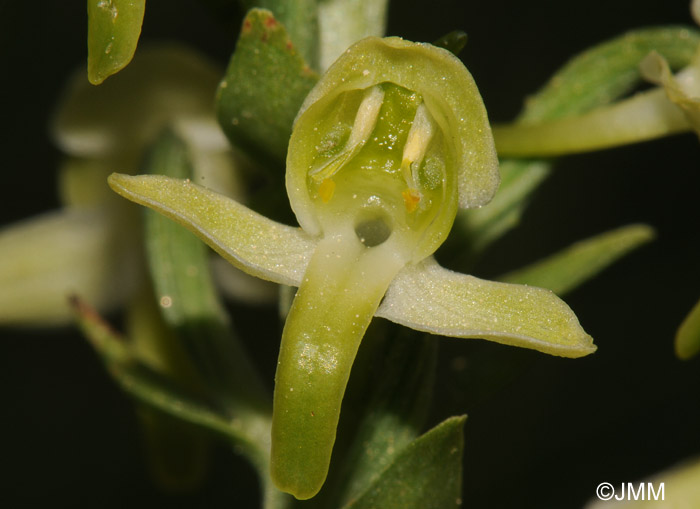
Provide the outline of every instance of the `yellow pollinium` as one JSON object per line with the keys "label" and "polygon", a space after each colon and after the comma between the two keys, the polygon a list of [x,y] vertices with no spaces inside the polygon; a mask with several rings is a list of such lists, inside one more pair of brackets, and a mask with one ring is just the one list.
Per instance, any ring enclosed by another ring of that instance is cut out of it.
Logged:
{"label": "yellow pollinium", "polygon": [[328,203],[331,199],[335,191],[336,185],[334,181],[330,178],[326,178],[320,183],[318,191],[319,195],[323,203]]}

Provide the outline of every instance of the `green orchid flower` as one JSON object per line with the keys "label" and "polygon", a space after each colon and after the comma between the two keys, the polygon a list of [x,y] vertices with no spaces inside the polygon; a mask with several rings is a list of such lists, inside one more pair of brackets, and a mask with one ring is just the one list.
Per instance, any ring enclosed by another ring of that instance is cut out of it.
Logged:
{"label": "green orchid flower", "polygon": [[303,500],[318,493],[327,475],[344,393],[360,342],[374,315],[420,330],[453,337],[481,338],[567,357],[581,357],[596,349],[567,305],[547,289],[487,281],[441,268],[431,256],[448,236],[458,208],[481,207],[493,197],[499,182],[498,163],[485,109],[473,79],[461,62],[447,50],[394,38],[369,38],[352,45],[328,70],[307,97],[295,121],[287,158],[286,186],[292,208],[301,228],[279,224],[220,194],[192,182],[154,175],[144,176],[110,175],[108,184],[123,197],[152,208],[186,226],[231,263],[251,275],[298,288],[283,331],[275,385],[272,429],[271,474],[278,487]]}
{"label": "green orchid flower", "polygon": [[[503,156],[522,157],[554,156],[602,149],[646,141],[680,133],[693,132],[700,137],[700,48],[694,50],[694,57],[685,60],[678,72],[673,73],[669,59],[656,50],[651,51],[639,63],[639,72],[643,78],[658,86],[628,98],[578,116],[573,116],[542,122],[525,122],[493,127],[499,154]],[[692,359],[700,350],[700,300],[690,311],[677,330],[675,338],[675,352],[680,359]],[[676,57],[684,46],[697,47],[698,33],[685,28],[674,34],[670,29],[667,35],[673,47],[673,40],[677,41]],[[700,25],[700,0],[692,0],[690,7],[691,14],[696,23]]]}
{"label": "green orchid flower", "polygon": [[[165,126],[171,126],[188,144],[197,169],[196,178],[223,193],[240,198],[243,194],[235,159],[230,146],[217,125],[212,101],[222,70],[201,55],[180,46],[169,44],[142,48],[128,69],[98,87],[87,83],[84,70],[75,73],[66,87],[51,126],[51,133],[55,143],[66,156],[59,168],[59,195],[64,207],[0,229],[0,323],[34,327],[64,325],[74,320],[67,302],[68,295],[79,295],[103,313],[125,306],[137,292],[144,275],[138,216],[104,184],[115,165],[133,171],[139,166],[145,152]],[[230,265],[214,263],[217,278],[231,296],[257,301],[269,299],[272,293],[252,278],[242,279]]]}

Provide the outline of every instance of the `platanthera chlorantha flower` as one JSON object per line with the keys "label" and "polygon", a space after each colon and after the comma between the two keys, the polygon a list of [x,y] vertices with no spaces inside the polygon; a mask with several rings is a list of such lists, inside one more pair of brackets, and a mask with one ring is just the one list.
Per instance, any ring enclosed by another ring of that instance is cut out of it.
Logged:
{"label": "platanthera chlorantha flower", "polygon": [[[74,318],[67,303],[68,294],[79,295],[103,312],[122,306],[133,296],[143,277],[138,220],[105,185],[105,180],[114,167],[137,168],[145,150],[168,125],[187,140],[197,168],[197,179],[232,195],[241,195],[231,149],[216,123],[212,98],[222,71],[200,55],[183,47],[168,44],[141,48],[131,65],[121,73],[98,87],[87,82],[83,68],[69,80],[51,126],[51,134],[56,144],[67,156],[59,169],[59,192],[63,208],[0,229],[0,323],[36,327],[71,323]],[[245,281],[228,292],[246,298],[263,299],[265,290]],[[222,271],[216,265],[217,276],[229,280],[236,277],[236,271]]]}
{"label": "platanthera chlorantha flower", "polygon": [[299,287],[284,328],[276,378],[273,412],[271,474],[279,488],[303,499],[316,495],[328,472],[343,395],[360,341],[373,316],[380,316],[416,329],[449,336],[482,338],[575,358],[596,350],[570,309],[551,292],[537,288],[485,281],[441,268],[431,256],[448,235],[458,207],[476,207],[486,204],[496,191],[499,179],[497,159],[484,106],[471,76],[458,59],[443,49],[393,38],[368,38],[351,47],[332,65],[306,99],[296,119],[288,151],[286,181],[290,202],[301,228],[282,225],[257,214],[234,201],[192,183],[156,176],[111,175],[110,186],[127,198],[153,208],[187,226],[230,262],[251,274],[283,284]]}

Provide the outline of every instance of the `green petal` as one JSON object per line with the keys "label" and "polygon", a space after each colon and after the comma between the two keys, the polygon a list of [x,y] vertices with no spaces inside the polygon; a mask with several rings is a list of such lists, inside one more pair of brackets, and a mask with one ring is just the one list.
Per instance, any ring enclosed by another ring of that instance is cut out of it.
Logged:
{"label": "green petal", "polygon": [[76,294],[90,301],[101,310],[111,309],[122,303],[134,290],[139,276],[137,260],[131,258],[135,246],[119,230],[118,223],[114,216],[102,208],[81,208],[52,212],[13,225],[0,232],[0,323],[44,326],[68,323],[72,317],[67,301],[69,295]]}
{"label": "green petal", "polygon": [[694,130],[700,134],[700,97],[700,56],[696,56],[695,61],[688,67],[673,77],[668,63],[659,53],[653,52],[644,59],[640,65],[643,76],[649,80],[663,87],[666,95],[671,102],[679,107]]}
{"label": "green petal", "polygon": [[285,159],[293,121],[305,97],[318,78],[292,44],[283,25],[274,18],[271,12],[254,8],[247,15],[234,53],[216,93],[216,107],[218,120],[224,132],[235,145],[261,158],[282,164]]}
{"label": "green petal", "polygon": [[503,157],[539,157],[552,156],[597,150],[633,143],[645,141],[689,130],[691,126],[681,111],[668,101],[665,94],[659,90],[652,90],[637,95],[627,100],[595,110],[579,117],[572,117],[535,124],[515,124],[504,126],[494,126],[493,130],[499,155]]}
{"label": "green petal", "polygon": [[94,85],[100,84],[108,77],[118,72],[131,61],[137,46],[145,9],[145,0],[88,0],[88,80]]}
{"label": "green petal", "polygon": [[218,67],[196,52],[171,44],[150,47],[140,51],[128,68],[99,87],[93,87],[78,73],[69,81],[51,127],[52,134],[59,147],[68,154],[86,157],[139,157],[144,147],[151,143],[166,125],[175,124],[177,130],[189,141],[195,134],[198,140],[205,139],[211,144],[226,147],[227,142],[215,122],[213,99],[221,73]]}
{"label": "green petal", "polygon": [[677,332],[675,340],[675,347],[676,355],[682,359],[689,359],[696,355],[700,350],[700,302],[699,300],[683,321]]}
{"label": "green petal", "polygon": [[272,431],[271,473],[277,487],[301,499],[311,498],[319,491],[327,475],[344,393],[360,342],[390,282],[405,262],[390,241],[373,248],[366,248],[351,231],[327,237],[319,242],[295,298],[284,328],[275,382]]}
{"label": "green petal", "polygon": [[[633,83],[640,74],[625,67],[639,64],[641,75],[652,82],[662,85],[665,90],[656,89],[634,95],[630,98],[579,116],[571,116],[544,121],[541,117],[551,116],[536,108],[528,108],[524,122],[494,127],[494,135],[499,155],[517,157],[550,156],[595,150],[644,141],[700,127],[700,102],[694,99],[700,92],[700,71],[690,52],[697,48],[698,33],[687,29],[665,28],[638,31],[599,46],[571,61],[538,97],[544,107],[559,94],[569,99],[572,104],[591,102],[603,97],[607,102]],[[674,78],[662,53],[676,67],[692,63]]]}
{"label": "green petal", "polygon": [[547,288],[559,295],[566,293],[592,277],[629,252],[639,246],[652,240],[655,235],[651,227],[644,225],[631,225],[580,241],[562,251],[526,267],[506,274],[499,278],[501,281]]}
{"label": "green petal", "polygon": [[374,483],[359,497],[344,507],[344,509],[400,509],[409,508],[436,509],[457,508],[461,506],[461,474],[462,454],[464,445],[463,428],[466,416],[449,418],[414,441],[404,449]]}
{"label": "green petal", "polygon": [[[386,82],[420,94],[442,132],[451,137],[449,150],[453,151],[456,176],[458,186],[460,206],[467,208],[485,205],[493,196],[499,183],[498,164],[485,108],[473,79],[460,60],[448,51],[428,44],[414,43],[395,37],[381,39],[369,36],[348,49],[327,71],[305,100],[295,122],[311,122],[303,115],[317,105],[327,104],[340,98],[343,93],[367,89]],[[299,189],[301,176],[294,174],[303,170],[287,171],[287,187],[292,205],[302,225],[312,221],[300,216],[305,186]],[[305,146],[300,142],[297,150],[317,153],[319,149],[310,142]],[[290,176],[296,179],[290,186]],[[289,154],[298,160],[297,154]]]}
{"label": "green petal", "polygon": [[109,176],[109,184],[118,193],[128,199],[156,210],[185,226],[231,263],[249,274],[278,283],[295,286],[299,285],[317,242],[298,228],[283,225],[260,215],[231,199],[185,180],[174,179],[162,176],[130,176],[119,174]]}
{"label": "green petal", "polygon": [[389,289],[377,315],[418,330],[447,336],[486,339],[500,343],[534,349],[546,353],[568,357],[579,357],[590,354],[596,349],[590,336],[585,333],[570,308],[552,292],[541,288],[487,281],[441,268],[431,257],[418,264],[408,266],[399,273]]}

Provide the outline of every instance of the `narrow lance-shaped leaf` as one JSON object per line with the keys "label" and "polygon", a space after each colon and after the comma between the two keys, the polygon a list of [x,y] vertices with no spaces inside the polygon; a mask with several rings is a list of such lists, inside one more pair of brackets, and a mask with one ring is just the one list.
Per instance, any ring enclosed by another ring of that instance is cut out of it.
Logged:
{"label": "narrow lance-shaped leaf", "polygon": [[[636,45],[627,44],[628,51],[619,60],[641,64],[641,74],[652,81],[664,85],[666,92],[657,89],[638,94],[627,100],[578,116],[574,115],[536,123],[529,121],[503,126],[495,126],[493,130],[500,155],[519,157],[546,156],[594,150],[647,140],[687,130],[698,124],[698,105],[687,97],[696,95],[700,89],[700,71],[692,65],[682,72],[677,82],[672,78],[668,64],[658,51],[667,51],[674,63],[680,60],[677,55],[685,52],[689,38],[698,43],[698,33],[687,30],[681,34],[677,34],[678,42],[674,45],[661,45],[657,48],[650,45],[656,38],[638,40]],[[652,55],[638,54],[643,48]],[[666,34],[673,35],[673,29],[666,29]],[[682,110],[674,107],[674,103],[680,105]],[[638,69],[635,76],[641,76]],[[581,88],[586,82],[582,80]]]}
{"label": "narrow lance-shaped leaf", "polygon": [[242,438],[228,420],[203,401],[137,361],[129,349],[127,339],[119,335],[91,308],[83,300],[73,299],[72,304],[81,329],[91,344],[102,357],[110,373],[125,391],[140,401],[181,419],[227,437],[238,439]]}
{"label": "narrow lance-shaped leaf", "polygon": [[654,236],[653,229],[645,225],[631,225],[584,240],[578,242],[564,250],[526,267],[509,273],[499,277],[501,281],[547,288],[559,295],[566,293],[604,269],[618,259],[637,247],[652,240]]}
{"label": "narrow lance-shaped leaf", "polygon": [[[177,335],[199,373],[210,388],[238,419],[245,421],[249,414],[268,413],[265,391],[256,371],[238,339],[232,333],[227,315],[218,297],[209,269],[209,254],[205,245],[185,228],[152,210],[146,209],[144,227],[147,258],[156,296],[161,305],[160,310],[165,321]],[[182,140],[169,130],[165,130],[152,148],[145,164],[150,172],[188,179],[194,175],[187,148]]]}
{"label": "narrow lance-shaped leaf", "polygon": [[376,315],[416,329],[445,336],[486,339],[500,343],[533,349],[546,353],[568,357],[580,357],[590,354],[596,349],[590,336],[584,332],[570,308],[551,291],[540,288],[481,280],[471,276],[456,273],[440,267],[431,257],[418,264],[409,266],[397,275]]}
{"label": "narrow lance-shaped leaf", "polygon": [[[171,491],[191,490],[200,484],[208,468],[211,438],[203,429],[164,412],[142,401],[137,401],[137,412],[144,438],[144,446],[151,475],[161,488]],[[119,342],[126,348],[130,359],[124,363],[133,366],[144,365],[144,373],[150,373],[167,382],[169,386],[179,386],[182,391],[190,391],[191,397],[202,399],[201,383],[187,355],[171,329],[164,323],[150,287],[147,283],[128,303],[126,325],[128,340],[115,337],[106,341]],[[106,362],[110,371],[115,377],[120,368]],[[93,328],[86,327],[86,332],[95,332]],[[87,336],[94,344],[95,338]]]}
{"label": "narrow lance-shaped leaf", "polygon": [[370,487],[356,499],[346,505],[343,509],[402,509],[407,508],[438,509],[456,508],[461,506],[461,466],[464,443],[463,428],[466,417],[452,417],[421,436],[405,448]]}
{"label": "narrow lance-shaped leaf", "polygon": [[216,106],[218,121],[225,133],[236,146],[264,160],[282,165],[285,159],[293,121],[305,97],[319,78],[299,53],[290,39],[284,26],[268,10],[254,9],[245,17],[236,49],[232,56],[224,78],[219,85],[216,97]]}
{"label": "narrow lance-shaped leaf", "polygon": [[[332,500],[322,500],[326,507],[341,507],[364,492],[411,442],[418,437],[423,428],[434,397],[433,393],[438,342],[436,338],[401,327],[393,327],[381,320],[371,326],[363,340],[343,403],[343,419],[339,428],[338,443],[339,447],[348,446],[341,457],[342,461],[331,465],[328,488],[334,488]],[[325,496],[329,490],[324,488],[319,496]]]}
{"label": "narrow lance-shaped leaf", "polygon": [[[640,80],[639,62],[652,50],[657,51],[666,58],[673,68],[680,68],[690,63],[700,42],[700,34],[685,27],[667,27],[637,30],[596,46],[575,57],[553,76],[543,88],[527,101],[526,106],[516,125],[528,125],[583,114],[597,107],[608,104],[631,90]],[[526,198],[549,174],[551,163],[547,161],[523,161],[503,159],[501,163],[502,184],[494,200],[480,209],[461,211],[458,217],[458,224],[464,227],[471,238],[472,249],[478,254],[493,240],[517,223],[524,208]]]}
{"label": "narrow lance-shaped leaf", "polygon": [[132,59],[138,43],[145,10],[145,0],[88,0],[88,79],[92,84],[97,85],[126,66]]}

